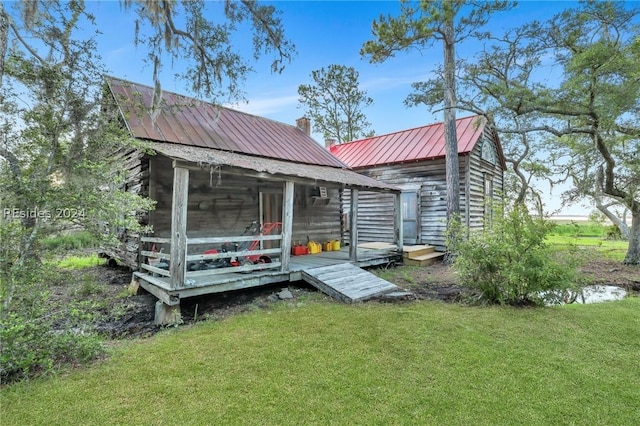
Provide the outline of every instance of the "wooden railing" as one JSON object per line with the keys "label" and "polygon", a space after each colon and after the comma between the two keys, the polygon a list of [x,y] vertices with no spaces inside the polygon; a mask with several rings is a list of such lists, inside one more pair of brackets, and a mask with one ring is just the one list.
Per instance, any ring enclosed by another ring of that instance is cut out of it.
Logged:
{"label": "wooden railing", "polygon": [[[209,261],[218,261],[222,259],[237,259],[241,263],[237,266],[226,266],[210,267],[204,265],[205,269],[199,270],[186,271],[185,280],[198,277],[233,272],[247,272],[281,267],[281,261],[274,261],[267,263],[259,262],[255,263],[251,260],[263,256],[271,258],[271,255],[277,255],[281,254],[281,248],[277,248],[220,252],[208,254],[188,254],[189,246],[211,244],[223,244],[231,241],[240,243],[245,242],[282,241],[282,234],[274,235],[260,235],[228,237],[187,238],[185,250],[185,266],[194,262]],[[155,251],[141,250],[140,255],[147,258],[171,261],[171,254]],[[145,270],[161,276],[170,277],[170,270],[160,268],[142,261],[139,266]],[[170,246],[171,238],[141,237],[140,241],[144,243],[166,244]]]}
{"label": "wooden railing", "polygon": [[[148,271],[162,276],[169,277],[171,273],[166,269],[158,268],[150,264],[141,261],[139,266],[143,269]],[[153,251],[141,250],[140,255],[145,257],[154,259],[158,259],[170,261],[171,257],[168,253]],[[171,242],[171,238],[145,237],[141,237],[140,240],[143,243],[166,244],[170,246]]]}

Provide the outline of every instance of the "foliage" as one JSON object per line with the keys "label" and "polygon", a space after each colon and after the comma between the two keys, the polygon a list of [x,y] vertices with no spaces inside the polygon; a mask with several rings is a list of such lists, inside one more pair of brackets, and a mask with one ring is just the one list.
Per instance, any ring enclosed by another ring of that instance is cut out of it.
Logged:
{"label": "foliage", "polygon": [[[108,72],[96,52],[100,31],[91,31],[99,18],[90,13],[84,0],[0,3],[0,227],[0,317],[3,327],[2,375],[28,375],[37,370],[48,370],[60,361],[91,356],[96,348],[74,329],[73,321],[58,321],[57,332],[52,331],[54,318],[40,310],[48,284],[46,270],[41,261],[47,249],[73,244],[83,245],[82,238],[61,242],[46,237],[80,227],[97,239],[90,244],[114,244],[123,230],[144,231],[138,219],[154,206],[152,202],[127,189],[127,173],[120,158],[131,150],[147,150],[146,145],[132,139],[104,93],[104,75]],[[191,65],[182,77],[189,81],[194,92],[213,98],[223,92],[234,98],[240,96],[239,85],[250,68],[234,50],[230,34],[245,21],[253,28],[254,60],[263,53],[276,52],[272,70],[280,71],[293,52],[293,47],[285,37],[274,6],[248,1],[218,3],[126,0],[122,10],[138,14],[135,42],[146,46],[149,59],[153,67],[156,101],[160,99],[159,75],[164,62],[179,59]],[[224,7],[219,19],[206,16],[210,7]],[[77,290],[84,293],[100,291],[90,282],[86,282]]]}
{"label": "foliage", "polygon": [[[152,67],[155,85],[153,108],[159,106],[161,89],[159,79],[162,68],[168,63],[186,64],[185,71],[176,73],[176,77],[186,82],[194,93],[214,101],[218,99],[235,100],[242,97],[241,84],[248,73],[254,71],[251,64],[265,54],[273,53],[271,72],[281,72],[295,53],[295,45],[285,37],[283,26],[275,6],[249,0],[214,2],[208,2],[204,0],[192,0],[188,1],[124,0],[124,10],[128,12],[133,10],[138,17],[135,30],[135,44],[146,48],[148,64]],[[241,56],[235,45],[234,35],[239,28],[251,33],[253,44],[253,61]]]}
{"label": "foliage", "polygon": [[490,303],[517,305],[540,304],[561,297],[564,291],[576,285],[576,266],[570,256],[564,256],[560,259],[545,245],[545,238],[554,225],[542,219],[532,218],[524,206],[518,205],[500,217],[496,215],[492,229],[473,232],[465,239],[463,227],[458,225],[449,236],[449,242],[456,254],[454,267],[462,285],[481,292],[482,299]]}
{"label": "foliage", "polygon": [[[94,306],[85,304],[53,305],[49,295],[49,286],[62,278],[58,271],[42,264],[32,261],[20,270],[14,269],[10,272],[20,275],[11,278],[21,283],[12,300],[11,310],[0,317],[0,382],[6,382],[48,373],[63,365],[85,363],[103,354],[105,349],[100,338],[82,327],[88,318],[93,318],[97,313]],[[78,291],[83,291],[82,285]]]}
{"label": "foliage", "polygon": [[93,252],[90,256],[78,256],[70,255],[66,256],[58,261],[52,263],[56,265],[57,267],[65,269],[80,269],[95,266],[102,265],[105,263],[105,259],[99,257]]}
{"label": "foliage", "polygon": [[456,87],[456,69],[455,46],[464,39],[471,36],[488,23],[489,16],[494,12],[509,9],[513,5],[508,1],[463,1],[440,0],[419,2],[401,1],[400,6],[400,17],[383,16],[373,22],[372,29],[374,40],[367,41],[363,46],[360,53],[369,57],[371,62],[382,62],[395,55],[396,52],[414,49],[421,50],[432,46],[435,41],[442,41],[444,56],[444,84],[441,85],[444,114],[445,141],[447,209],[447,223],[460,213],[460,191],[458,150],[455,121],[457,104]]}
{"label": "foliage", "polygon": [[[548,40],[550,53],[554,54],[556,64],[563,69],[563,77],[558,88],[549,90],[546,101],[534,107],[549,118],[548,131],[555,137],[550,140],[553,151],[552,160],[558,172],[570,176],[575,185],[574,196],[591,196],[601,205],[603,198],[611,199],[629,209],[633,218],[625,264],[640,264],[640,128],[638,124],[640,120],[640,52],[638,48],[637,27],[631,23],[640,11],[636,8],[627,9],[619,2],[587,2],[582,9],[565,11],[555,17],[544,29],[541,35]],[[568,121],[564,127],[557,124]]]}
{"label": "foliage", "polygon": [[430,302],[346,305],[311,301],[302,307],[282,304],[273,310],[255,312],[166,332],[149,339],[122,344],[117,355],[95,366],[50,379],[21,383],[1,389],[3,423],[36,425],[105,424],[290,424],[465,424],[490,425],[518,423],[525,424],[633,424],[637,421],[640,375],[637,365],[640,298],[629,298],[619,302],[540,309],[515,309],[508,307],[469,307]]}
{"label": "foliage", "polygon": [[[585,1],[577,8],[563,11],[546,23],[534,22],[508,32],[503,36],[492,36],[475,63],[465,63],[462,81],[466,97],[460,107],[487,116],[494,121],[504,144],[507,160],[513,173],[507,178],[507,191],[515,188],[516,202],[534,201],[541,216],[544,210],[534,185],[537,179],[547,179],[552,185],[569,180],[574,187],[563,195],[563,203],[574,203],[586,197],[619,228],[623,236],[629,236],[629,249],[624,263],[640,263],[640,212],[638,162],[640,130],[637,126],[640,94],[637,28],[633,22],[638,16],[639,8],[620,2],[603,2]],[[552,73],[558,77],[547,81],[539,79],[540,72]],[[635,218],[630,229],[623,220],[627,211]],[[614,208],[623,208],[623,214],[613,212]]]}
{"label": "foliage", "polygon": [[374,132],[367,130],[370,125],[362,110],[373,103],[372,99],[368,97],[365,91],[360,90],[358,80],[359,74],[354,68],[341,65],[329,65],[327,69],[323,68],[311,72],[312,84],[298,86],[299,101],[306,109],[306,115],[311,119],[315,131],[322,133],[325,139],[332,139],[339,143],[355,140],[364,137],[371,136]]}
{"label": "foliage", "polygon": [[58,235],[54,235],[42,239],[42,248],[49,251],[55,251],[64,252],[72,250],[77,250],[97,247],[99,241],[96,236],[86,231],[80,231],[76,232],[71,232]]}

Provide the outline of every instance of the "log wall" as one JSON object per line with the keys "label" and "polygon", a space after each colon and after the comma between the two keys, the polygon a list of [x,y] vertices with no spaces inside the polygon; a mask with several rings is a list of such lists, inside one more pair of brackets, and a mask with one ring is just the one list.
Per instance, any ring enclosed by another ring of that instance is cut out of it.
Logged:
{"label": "log wall", "polygon": [[[355,171],[383,182],[398,186],[415,185],[420,187],[420,239],[419,243],[433,245],[439,250],[445,250],[446,212],[446,193],[445,158],[407,163],[386,165],[360,169]],[[488,206],[485,195],[485,179],[491,181],[494,200],[501,200],[503,189],[503,172],[498,160],[495,165],[481,158],[481,150],[482,142],[478,142],[470,154],[459,157],[461,218],[470,228],[477,229],[484,226]],[[359,240],[363,242],[371,241],[394,242],[393,227],[393,219],[394,211],[393,196],[381,193],[361,192],[359,198],[358,229]],[[343,205],[348,207],[350,200],[350,191],[345,191],[343,198]],[[494,143],[490,135],[486,134],[483,138]]]}

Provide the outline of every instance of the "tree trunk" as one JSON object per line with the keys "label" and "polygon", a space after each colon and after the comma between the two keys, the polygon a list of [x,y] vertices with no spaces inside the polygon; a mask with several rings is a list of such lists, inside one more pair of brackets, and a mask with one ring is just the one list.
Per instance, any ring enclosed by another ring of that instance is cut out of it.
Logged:
{"label": "tree trunk", "polygon": [[454,216],[460,213],[460,194],[458,149],[456,129],[456,115],[455,111],[456,105],[455,80],[455,54],[454,29],[453,16],[445,23],[444,52],[445,80],[444,115],[445,143],[446,177],[447,225]]}
{"label": "tree trunk", "polygon": [[640,265],[640,209],[636,209],[636,210],[632,212],[632,224],[629,237],[629,244],[627,253],[623,263],[627,264],[636,265]]}
{"label": "tree trunk", "polygon": [[596,200],[596,208],[606,216],[620,231],[622,238],[626,239],[630,239],[630,230],[626,222],[618,217],[613,213],[597,199]]}
{"label": "tree trunk", "polygon": [[5,67],[5,58],[7,50],[8,44],[9,19],[4,8],[4,4],[0,1],[0,88],[2,88],[2,84],[4,71]]}

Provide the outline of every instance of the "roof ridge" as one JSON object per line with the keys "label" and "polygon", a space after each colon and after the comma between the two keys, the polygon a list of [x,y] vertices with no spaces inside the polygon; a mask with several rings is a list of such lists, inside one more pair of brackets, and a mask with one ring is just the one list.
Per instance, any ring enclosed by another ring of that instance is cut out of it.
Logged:
{"label": "roof ridge", "polygon": [[[373,139],[396,134],[408,132],[415,130],[436,126],[445,124],[442,120],[438,122],[436,122],[420,126],[417,126],[410,128],[373,136],[359,139],[335,145],[333,146],[337,147],[351,144]],[[456,118],[456,122],[472,118],[479,117],[483,116],[479,114],[474,114],[466,117]]]}

